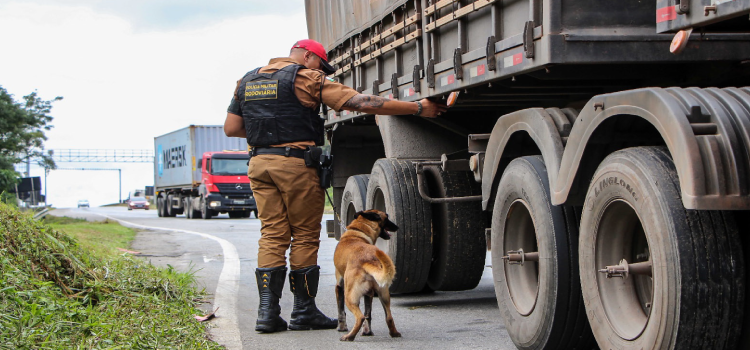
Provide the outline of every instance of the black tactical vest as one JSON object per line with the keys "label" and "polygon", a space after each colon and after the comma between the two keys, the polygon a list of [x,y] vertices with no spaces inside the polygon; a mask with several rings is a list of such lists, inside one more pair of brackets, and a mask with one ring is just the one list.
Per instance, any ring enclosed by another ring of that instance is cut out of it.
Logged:
{"label": "black tactical vest", "polygon": [[242,115],[244,122],[248,145],[256,147],[266,147],[290,142],[305,141],[313,141],[319,146],[324,144],[324,121],[319,116],[317,110],[303,106],[297,98],[294,85],[298,69],[305,69],[303,65],[292,64],[272,73],[258,73],[258,68],[246,74],[238,88],[237,94],[242,107]]}

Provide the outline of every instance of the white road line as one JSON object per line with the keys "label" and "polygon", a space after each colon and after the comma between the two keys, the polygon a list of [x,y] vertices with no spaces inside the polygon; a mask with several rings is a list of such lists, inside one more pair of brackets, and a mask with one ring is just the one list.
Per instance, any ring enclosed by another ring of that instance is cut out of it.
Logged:
{"label": "white road line", "polygon": [[211,235],[199,232],[178,229],[148,226],[142,225],[119,219],[101,213],[91,212],[93,213],[116,221],[125,226],[154,230],[160,230],[193,234],[216,241],[221,245],[224,257],[223,266],[218,281],[213,304],[215,308],[220,308],[217,312],[214,323],[216,327],[211,330],[213,336],[215,341],[229,349],[242,349],[241,334],[238,325],[238,320],[236,312],[236,298],[239,291],[240,269],[240,262],[238,253],[236,247],[228,241]]}

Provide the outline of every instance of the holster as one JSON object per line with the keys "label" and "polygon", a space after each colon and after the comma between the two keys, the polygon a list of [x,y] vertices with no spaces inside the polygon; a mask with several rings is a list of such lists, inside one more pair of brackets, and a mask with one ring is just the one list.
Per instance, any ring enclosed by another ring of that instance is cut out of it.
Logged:
{"label": "holster", "polygon": [[317,169],[321,187],[325,189],[331,186],[332,176],[332,155],[323,154],[322,148],[318,147],[309,147],[304,153],[305,166],[309,167],[313,167]]}
{"label": "holster", "polygon": [[305,166],[310,167],[320,168],[320,158],[322,155],[323,150],[319,147],[309,147],[305,150],[304,154]]}

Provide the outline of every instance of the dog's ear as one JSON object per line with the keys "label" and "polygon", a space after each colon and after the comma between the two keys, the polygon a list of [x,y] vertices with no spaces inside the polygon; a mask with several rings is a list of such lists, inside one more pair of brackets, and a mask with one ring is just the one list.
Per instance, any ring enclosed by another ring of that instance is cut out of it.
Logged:
{"label": "dog's ear", "polygon": [[391,221],[390,221],[388,217],[386,216],[384,228],[385,230],[393,232],[397,231],[399,229],[397,225]]}
{"label": "dog's ear", "polygon": [[381,219],[380,215],[376,213],[372,212],[360,211],[355,214],[355,219],[361,216],[366,219],[370,221],[374,221],[379,222]]}

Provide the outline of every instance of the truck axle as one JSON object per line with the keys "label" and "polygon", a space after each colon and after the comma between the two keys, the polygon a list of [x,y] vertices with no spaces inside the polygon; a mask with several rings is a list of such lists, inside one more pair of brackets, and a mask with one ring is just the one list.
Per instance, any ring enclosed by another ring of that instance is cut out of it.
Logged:
{"label": "truck axle", "polygon": [[599,272],[606,274],[606,277],[609,278],[615,277],[628,278],[629,274],[642,275],[652,276],[652,265],[651,260],[647,261],[630,264],[624,259],[622,259],[619,264],[620,265],[607,266],[603,269],[600,269]]}
{"label": "truck axle", "polygon": [[539,252],[524,252],[522,248],[517,250],[511,250],[507,252],[508,255],[502,257],[502,259],[508,261],[509,264],[514,265],[523,265],[527,261],[539,262]]}

